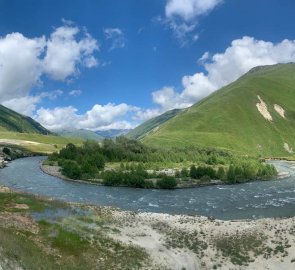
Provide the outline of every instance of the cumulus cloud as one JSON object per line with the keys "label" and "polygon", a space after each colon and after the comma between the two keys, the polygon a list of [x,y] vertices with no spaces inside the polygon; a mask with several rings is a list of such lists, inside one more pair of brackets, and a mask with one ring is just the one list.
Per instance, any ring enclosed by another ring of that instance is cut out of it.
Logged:
{"label": "cumulus cloud", "polygon": [[9,99],[1,103],[6,107],[9,108],[21,114],[28,116],[33,117],[36,110],[38,104],[41,103],[44,98],[47,98],[51,100],[54,100],[63,94],[63,91],[59,89],[51,92],[43,92],[38,95],[32,96],[29,95],[24,97],[16,98]]}
{"label": "cumulus cloud", "polygon": [[[81,31],[79,27],[72,25],[65,25],[55,29],[48,39],[44,36],[36,38],[28,38],[19,33],[12,33],[0,38],[0,103],[5,104],[9,107],[27,115],[31,115],[34,109],[41,98],[47,97],[51,99],[61,94],[56,91],[45,94],[43,93],[38,96],[30,97],[30,91],[35,87],[42,86],[42,75],[48,75],[54,80],[63,80],[78,75],[80,66],[84,66],[88,68],[94,67],[97,63],[94,53],[100,49],[96,40],[89,35],[85,30]],[[27,109],[24,104],[28,104]]]}
{"label": "cumulus cloud", "polygon": [[124,33],[121,29],[117,28],[107,28],[105,29],[104,30],[105,38],[111,42],[110,50],[118,49],[120,48],[124,48],[125,46],[126,41]]}
{"label": "cumulus cloud", "polygon": [[172,30],[175,36],[179,41],[182,46],[186,45],[189,41],[192,42],[197,41],[199,37],[196,32],[196,28],[200,17],[206,15],[211,12],[214,8],[223,2],[223,0],[167,0],[165,8],[165,18],[158,17],[158,21],[162,23],[167,27]]}
{"label": "cumulus cloud", "polygon": [[43,62],[44,66],[44,72],[48,74],[52,78],[55,80],[64,80],[68,77],[77,74],[78,72],[77,64],[80,64],[90,68],[96,66],[97,62],[92,53],[99,48],[96,40],[92,38],[90,34],[86,32],[79,41],[77,38],[77,36],[80,31],[78,27],[65,25],[57,28],[51,35],[49,40],[47,42],[47,46],[46,55]]}
{"label": "cumulus cloud", "polygon": [[165,9],[165,13],[168,18],[174,17],[177,16],[181,17],[182,19],[188,22],[198,17],[199,16],[204,15],[208,13],[213,10],[216,6],[222,2],[222,0],[168,0]]}
{"label": "cumulus cloud", "polygon": [[41,100],[41,96],[26,96],[24,97],[18,98],[14,98],[3,102],[2,104],[6,107],[11,109],[17,112],[27,116],[31,116],[32,117],[37,105],[40,101]]}
{"label": "cumulus cloud", "polygon": [[0,102],[10,99],[26,96],[32,87],[40,83],[40,77],[42,74],[42,59],[40,59],[41,54],[43,53],[46,42],[45,37],[29,39],[18,33],[13,33],[0,38]]}
{"label": "cumulus cloud", "polygon": [[72,129],[73,127],[82,129],[97,130],[101,130],[113,128],[124,128],[128,129],[134,126],[131,123],[123,119],[129,112],[137,111],[137,108],[123,103],[118,105],[110,103],[105,105],[100,105],[98,104],[94,105],[92,109],[88,111],[84,114],[78,114],[78,110],[72,106],[64,107],[59,107],[51,109],[40,108],[37,112],[35,119],[47,128],[51,130]]}
{"label": "cumulus cloud", "polygon": [[245,37],[232,41],[231,45],[222,53],[217,53],[212,56],[207,52],[201,57],[201,61],[207,73],[202,72],[191,75],[183,76],[182,81],[183,88],[179,93],[171,87],[164,87],[152,94],[154,103],[158,105],[161,112],[175,108],[184,108],[190,106],[220,88],[234,81],[252,68],[261,65],[270,65],[280,63],[295,62],[295,40],[283,40],[282,42],[275,44],[271,42],[267,42],[262,40],[257,40],[252,37]]}

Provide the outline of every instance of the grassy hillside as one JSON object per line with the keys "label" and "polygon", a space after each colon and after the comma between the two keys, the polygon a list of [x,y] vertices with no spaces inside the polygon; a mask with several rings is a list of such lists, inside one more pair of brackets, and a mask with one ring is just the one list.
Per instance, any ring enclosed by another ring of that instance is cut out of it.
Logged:
{"label": "grassy hillside", "polygon": [[51,132],[46,129],[37,122],[32,119],[32,118],[24,116],[13,111],[1,105],[0,106],[0,131],[6,131],[19,132],[30,133],[47,134],[51,134]]}
{"label": "grassy hillside", "polygon": [[175,110],[171,110],[161,115],[151,119],[145,122],[129,132],[126,136],[129,138],[134,139],[142,139],[150,133],[155,131],[158,127],[170,119],[174,117],[182,111],[184,110],[177,109],[173,109]]}
{"label": "grassy hillside", "polygon": [[81,130],[75,130],[69,131],[71,130],[65,130],[58,132],[57,133],[61,136],[67,138],[75,138],[84,140],[88,140],[101,141],[105,138],[103,136],[99,135],[94,132],[93,131],[80,129]]}
{"label": "grassy hillside", "polygon": [[71,138],[66,138],[59,136],[49,135],[45,135],[34,133],[29,133],[7,132],[0,132],[0,145],[15,145],[25,149],[33,152],[44,153],[51,153],[61,149],[66,146],[70,142],[78,145],[82,144],[82,140]]}
{"label": "grassy hillside", "polygon": [[[256,154],[260,154],[264,156],[283,156],[294,155],[291,150],[295,148],[295,64],[290,63],[255,68],[242,77],[238,80],[214,93],[193,106],[181,114],[171,119],[158,128],[159,129],[145,137],[143,141],[148,144],[152,145],[165,147],[180,146],[190,146],[194,145],[204,147],[215,147],[233,150],[243,153]],[[266,104],[266,110],[272,117],[271,121],[267,120],[258,110],[257,103],[262,107]],[[275,105],[279,105],[284,112],[285,118],[275,109]]]}

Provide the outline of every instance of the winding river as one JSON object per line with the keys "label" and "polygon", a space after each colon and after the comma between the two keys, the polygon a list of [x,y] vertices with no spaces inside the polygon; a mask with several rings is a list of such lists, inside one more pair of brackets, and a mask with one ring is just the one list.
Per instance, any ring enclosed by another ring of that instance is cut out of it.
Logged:
{"label": "winding river", "polygon": [[118,207],[124,210],[143,211],[174,214],[183,214],[212,216],[216,218],[225,220],[236,219],[253,219],[267,217],[286,217],[295,215],[295,163],[280,161],[272,162],[281,171],[290,171],[291,177],[282,180],[264,181],[254,182],[236,185],[228,185],[212,186],[197,188],[170,190],[151,190],[128,188],[97,186],[66,181],[44,174],[39,167],[39,163],[45,157],[31,157],[17,160],[10,163],[8,167],[0,170],[0,184],[5,185],[14,189],[20,190],[43,196],[47,196],[70,202],[80,202],[108,206]]}

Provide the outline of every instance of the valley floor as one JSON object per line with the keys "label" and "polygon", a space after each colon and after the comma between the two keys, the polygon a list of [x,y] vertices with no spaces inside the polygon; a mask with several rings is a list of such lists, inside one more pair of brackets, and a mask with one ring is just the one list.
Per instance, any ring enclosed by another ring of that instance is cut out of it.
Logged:
{"label": "valley floor", "polygon": [[20,193],[16,193],[5,187],[0,187],[0,269],[173,269],[294,269],[295,263],[295,218],[277,219],[264,219],[252,221],[229,221],[213,220],[205,217],[148,213],[138,213],[121,211],[111,208],[77,204],[67,204]]}

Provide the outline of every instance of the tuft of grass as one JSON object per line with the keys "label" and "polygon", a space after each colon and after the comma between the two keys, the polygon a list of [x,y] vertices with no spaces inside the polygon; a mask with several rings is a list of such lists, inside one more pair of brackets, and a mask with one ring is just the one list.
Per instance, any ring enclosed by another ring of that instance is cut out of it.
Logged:
{"label": "tuft of grass", "polygon": [[222,256],[230,258],[231,262],[236,265],[241,265],[239,266],[247,265],[252,262],[251,255],[252,253],[256,257],[263,254],[268,250],[264,242],[265,240],[264,236],[255,234],[245,234],[247,233],[241,234],[238,233],[234,235],[225,235],[221,236],[215,240],[215,245],[217,249],[222,253]]}

